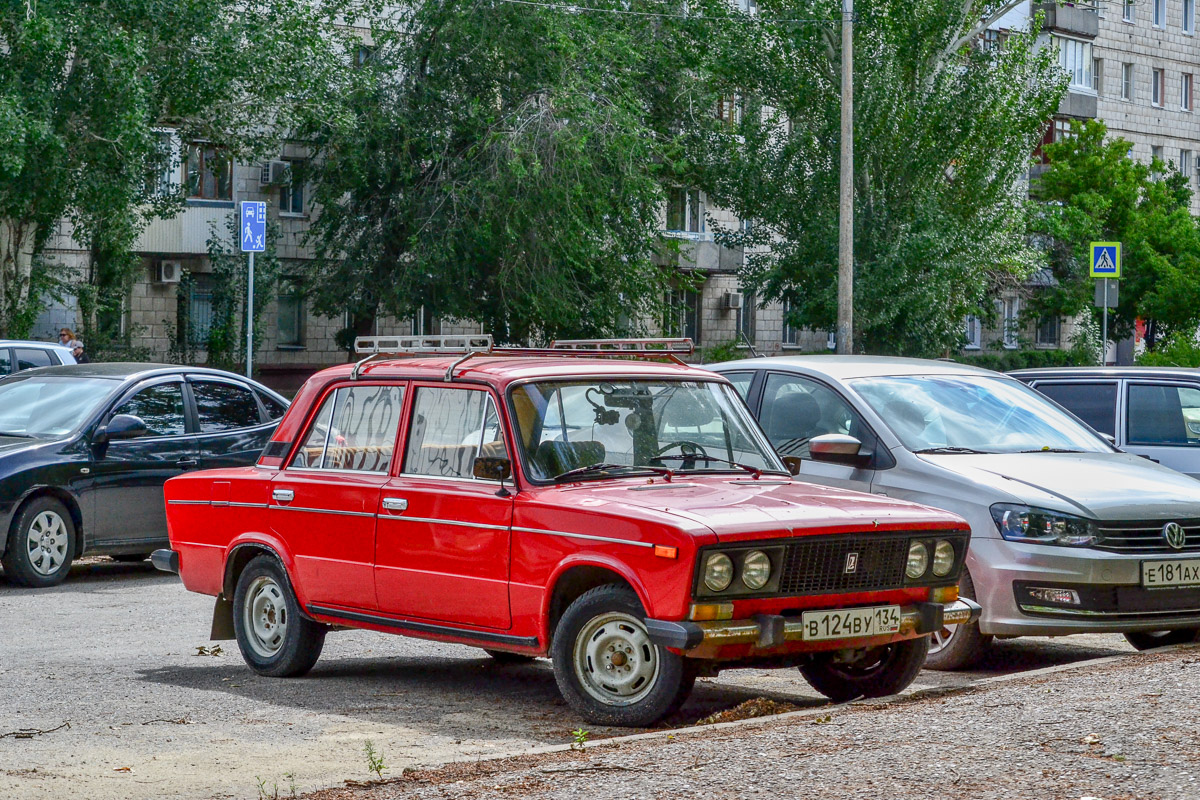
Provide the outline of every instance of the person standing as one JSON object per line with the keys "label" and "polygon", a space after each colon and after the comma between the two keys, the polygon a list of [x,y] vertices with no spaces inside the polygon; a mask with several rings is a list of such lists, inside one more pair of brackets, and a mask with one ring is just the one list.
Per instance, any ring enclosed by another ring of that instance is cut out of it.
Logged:
{"label": "person standing", "polygon": [[59,343],[64,346],[69,346],[72,341],[76,339],[75,335],[71,329],[67,327],[63,327],[60,331],[59,336]]}
{"label": "person standing", "polygon": [[84,344],[82,340],[76,339],[72,339],[68,345],[72,350],[72,353],[76,360],[76,363],[83,364],[91,363],[91,360],[84,351]]}

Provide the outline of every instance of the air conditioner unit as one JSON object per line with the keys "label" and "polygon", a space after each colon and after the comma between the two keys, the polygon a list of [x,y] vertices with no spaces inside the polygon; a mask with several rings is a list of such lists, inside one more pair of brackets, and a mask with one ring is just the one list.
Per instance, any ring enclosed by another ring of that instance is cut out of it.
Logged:
{"label": "air conditioner unit", "polygon": [[155,273],[155,280],[159,283],[170,284],[179,283],[182,275],[182,263],[178,261],[163,260],[157,263]]}
{"label": "air conditioner unit", "polygon": [[262,164],[260,174],[260,186],[282,186],[291,183],[291,166],[289,162],[281,160],[271,160]]}
{"label": "air conditioner unit", "polygon": [[722,304],[722,308],[728,310],[739,310],[743,308],[743,294],[738,292],[727,292],[723,294]]}

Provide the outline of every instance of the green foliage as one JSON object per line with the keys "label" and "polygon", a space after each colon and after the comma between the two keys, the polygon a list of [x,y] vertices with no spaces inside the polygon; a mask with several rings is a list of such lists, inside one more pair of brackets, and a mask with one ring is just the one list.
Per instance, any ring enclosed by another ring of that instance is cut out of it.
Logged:
{"label": "green foliage", "polygon": [[[240,251],[237,214],[229,213],[224,231],[213,224],[207,246],[213,274],[212,319],[204,347],[207,355],[207,365],[227,370],[244,369],[246,354],[246,288],[248,284],[248,255]],[[276,254],[278,224],[269,218],[267,226],[266,251],[255,255],[254,307],[253,312],[255,343],[262,344],[261,316],[271,299],[281,271],[281,264]],[[181,285],[181,297],[186,289]]]}
{"label": "green foliage", "polygon": [[367,762],[369,771],[374,772],[376,776],[377,780],[382,780],[382,772],[388,769],[384,761],[382,752],[376,750],[372,740],[366,739],[364,746],[364,752]]}
{"label": "green foliage", "polygon": [[742,343],[740,339],[733,339],[703,348],[700,352],[701,362],[707,364],[736,360],[750,356],[749,351],[739,348]]}
{"label": "green foliage", "polygon": [[1031,188],[1035,199],[1030,224],[1044,242],[1057,285],[1035,297],[1030,307],[1033,312],[1072,315],[1089,312],[1098,318],[1099,310],[1092,309],[1094,279],[1089,277],[1090,241],[1120,241],[1123,246],[1119,305],[1109,315],[1110,334],[1114,339],[1129,336],[1138,317],[1146,320],[1146,344],[1153,351],[1160,339],[1173,333],[1192,333],[1200,323],[1200,231],[1189,211],[1191,195],[1187,179],[1159,160],[1147,165],[1130,159],[1131,143],[1121,138],[1107,138],[1107,128],[1101,120],[1072,124],[1072,137],[1044,148],[1050,167]]}
{"label": "green foliage", "polygon": [[1147,350],[1138,357],[1136,362],[1138,366],[1173,367],[1182,367],[1195,368],[1200,367],[1200,344],[1195,339],[1194,333],[1177,332],[1158,342],[1158,346],[1154,351]]}
{"label": "green foliage", "polygon": [[[855,350],[933,356],[958,344],[964,316],[981,311],[994,288],[1023,280],[1039,263],[1025,238],[1020,177],[1066,85],[1052,48],[1037,48],[1035,34],[1014,34],[995,52],[978,47],[977,34],[1004,3],[867,0],[855,4]],[[717,235],[727,245],[749,247],[745,280],[759,288],[761,297],[788,301],[794,325],[829,329],[836,319],[840,105],[840,4],[836,0],[762,0],[758,6],[763,17],[829,19],[830,25],[729,26],[709,46],[710,90],[714,96],[740,94],[747,111],[734,126],[714,119],[698,126],[691,141],[697,164],[695,178],[717,202],[756,222],[751,232],[725,231]],[[715,0],[707,13],[721,13]]]}
{"label": "green foliage", "polygon": [[1017,349],[1013,350],[990,351],[974,355],[959,355],[951,359],[957,362],[1002,372],[1020,369],[1041,367],[1092,366],[1097,363],[1093,355],[1084,350],[1074,349]]}
{"label": "green foliage", "polygon": [[573,739],[571,747],[578,750],[582,751],[585,747],[589,737],[590,733],[580,727],[571,732]]}

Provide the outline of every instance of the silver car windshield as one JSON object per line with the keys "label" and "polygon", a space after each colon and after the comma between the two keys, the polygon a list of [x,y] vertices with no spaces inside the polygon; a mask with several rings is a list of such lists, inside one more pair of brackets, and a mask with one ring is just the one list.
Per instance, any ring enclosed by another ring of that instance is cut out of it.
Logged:
{"label": "silver car windshield", "polygon": [[750,417],[739,397],[726,384],[704,381],[628,380],[592,380],[534,382],[516,387],[511,394],[519,436],[530,478],[537,480],[596,478],[666,471],[681,472],[787,472]]}
{"label": "silver car windshield", "polygon": [[851,386],[887,424],[908,450],[915,452],[963,452],[1006,453],[1042,451],[1112,452],[1097,434],[1023,384],[1003,378],[949,375],[937,376],[873,377],[853,380]]}
{"label": "silver car windshield", "polygon": [[119,382],[101,378],[27,377],[18,375],[0,382],[0,436],[39,437],[53,437],[67,434],[79,427],[118,386]]}

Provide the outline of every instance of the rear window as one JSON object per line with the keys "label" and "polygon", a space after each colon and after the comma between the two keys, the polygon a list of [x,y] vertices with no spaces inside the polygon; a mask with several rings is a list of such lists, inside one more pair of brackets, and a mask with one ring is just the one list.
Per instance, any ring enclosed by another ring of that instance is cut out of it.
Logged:
{"label": "rear window", "polygon": [[258,404],[254,394],[250,389],[225,383],[197,381],[192,383],[192,390],[196,405],[200,433],[214,433],[257,425],[261,422]]}

